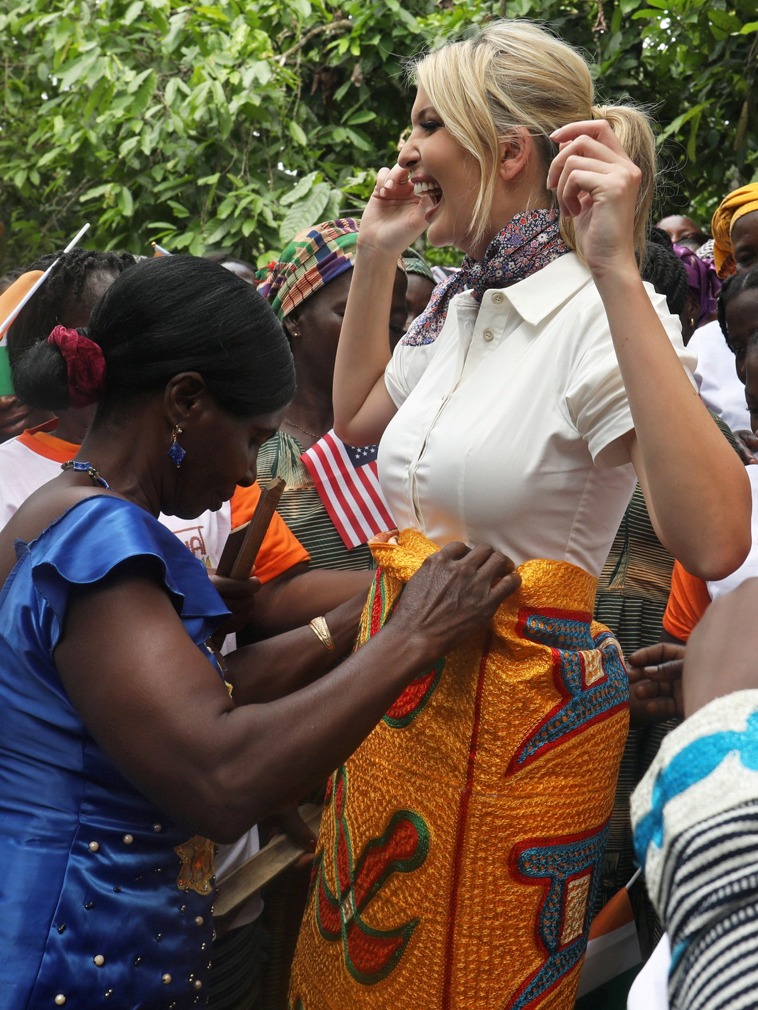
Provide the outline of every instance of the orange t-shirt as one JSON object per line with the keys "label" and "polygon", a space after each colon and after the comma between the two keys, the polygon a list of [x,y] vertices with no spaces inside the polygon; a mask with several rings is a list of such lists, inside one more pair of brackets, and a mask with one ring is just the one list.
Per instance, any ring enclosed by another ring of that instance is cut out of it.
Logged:
{"label": "orange t-shirt", "polygon": [[[292,532],[279,514],[275,512],[265,535],[255,563],[255,575],[264,583],[270,581],[298,563],[309,562],[309,554]],[[233,529],[250,520],[261,494],[261,488],[257,482],[248,488],[238,486],[231,500],[231,524]]]}
{"label": "orange t-shirt", "polygon": [[680,640],[685,642],[711,602],[706,583],[701,579],[690,574],[677,560],[672,572],[670,593],[662,622],[664,629],[671,635]]}

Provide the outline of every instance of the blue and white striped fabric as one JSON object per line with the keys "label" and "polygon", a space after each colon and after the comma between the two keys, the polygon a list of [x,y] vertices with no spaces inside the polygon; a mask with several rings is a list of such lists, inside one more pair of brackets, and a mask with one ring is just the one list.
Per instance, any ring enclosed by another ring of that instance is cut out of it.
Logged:
{"label": "blue and white striped fabric", "polygon": [[670,936],[672,955],[669,994],[671,1010],[740,1010],[758,1006],[758,691],[751,689],[718,698],[694,714],[665,739],[653,764],[632,797],[632,815],[638,859],[643,862],[649,894]]}

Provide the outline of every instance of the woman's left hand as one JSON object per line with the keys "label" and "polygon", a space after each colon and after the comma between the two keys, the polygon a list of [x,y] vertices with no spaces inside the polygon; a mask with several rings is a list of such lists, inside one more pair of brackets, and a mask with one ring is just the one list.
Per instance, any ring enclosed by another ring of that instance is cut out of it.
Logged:
{"label": "woman's left hand", "polygon": [[634,250],[634,225],[635,209],[642,173],[629,158],[606,120],[599,119],[568,124],[554,132],[550,139],[559,146],[559,152],[550,166],[547,182],[548,188],[555,189],[561,214],[572,218],[578,244],[595,278],[605,272],[632,267],[637,272]]}
{"label": "woman's left hand", "polygon": [[12,395],[0,396],[0,442],[5,442],[21,434],[30,424],[32,409]]}

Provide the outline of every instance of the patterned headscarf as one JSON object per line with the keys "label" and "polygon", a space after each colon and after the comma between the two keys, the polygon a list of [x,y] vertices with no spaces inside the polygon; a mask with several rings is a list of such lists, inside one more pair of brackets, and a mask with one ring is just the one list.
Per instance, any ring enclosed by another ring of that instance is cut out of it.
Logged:
{"label": "patterned headscarf", "polygon": [[298,234],[285,248],[278,259],[257,274],[259,293],[270,302],[281,322],[299,305],[326,284],[353,267],[357,244],[358,222],[353,219],[346,218],[321,223]]}
{"label": "patterned headscarf", "polygon": [[494,288],[503,288],[526,278],[570,250],[560,236],[558,211],[551,209],[538,209],[515,215],[502,231],[491,240],[483,260],[478,261],[467,255],[460,269],[436,287],[424,312],[414,320],[400,343],[407,345],[424,345],[434,342],[442,329],[452,297],[468,288],[475,300],[480,301],[485,291]]}
{"label": "patterned headscarf", "polygon": [[673,247],[674,251],[684,265],[687,275],[688,286],[699,306],[695,327],[699,327],[715,313],[717,305],[718,294],[721,287],[721,282],[711,261],[700,258],[696,252],[687,247],[674,243]]}
{"label": "patterned headscarf", "polygon": [[713,215],[711,229],[714,241],[714,259],[717,271],[721,278],[725,278],[736,272],[731,235],[734,223],[747,213],[758,211],[758,183],[751,183],[730,193],[721,203]]}
{"label": "patterned headscarf", "polygon": [[414,248],[408,248],[403,254],[403,260],[406,272],[409,274],[416,274],[426,278],[435,284],[437,283],[431,267],[423,257]]}

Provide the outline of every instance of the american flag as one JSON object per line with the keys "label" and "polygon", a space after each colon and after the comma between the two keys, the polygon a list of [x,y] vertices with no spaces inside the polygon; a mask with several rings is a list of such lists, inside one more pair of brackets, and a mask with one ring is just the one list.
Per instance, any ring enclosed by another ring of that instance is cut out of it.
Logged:
{"label": "american flag", "polygon": [[302,455],[301,459],[309,473],[330,516],[346,547],[351,549],[362,544],[379,533],[396,528],[395,524],[381,490],[377,468],[377,446],[356,447],[346,446],[332,429]]}

